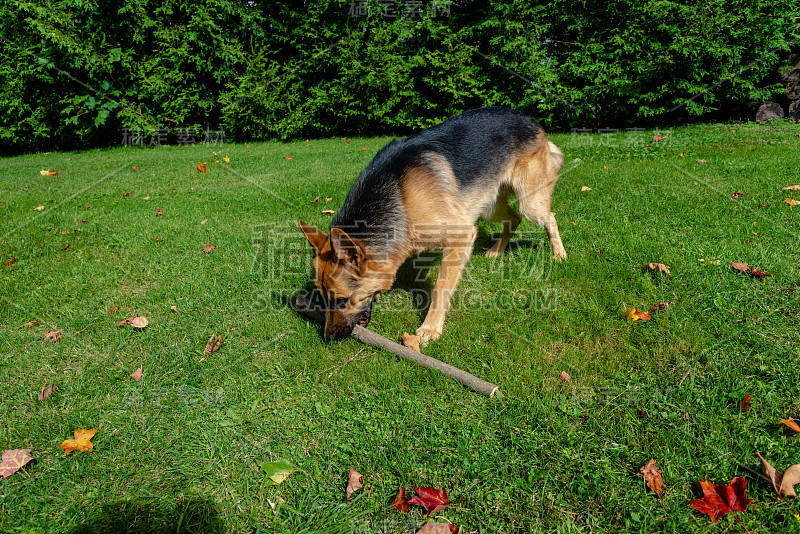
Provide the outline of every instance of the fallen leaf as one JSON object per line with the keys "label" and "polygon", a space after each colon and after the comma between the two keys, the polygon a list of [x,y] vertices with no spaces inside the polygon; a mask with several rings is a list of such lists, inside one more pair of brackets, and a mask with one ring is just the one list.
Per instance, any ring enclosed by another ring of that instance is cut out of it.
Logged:
{"label": "fallen leaf", "polygon": [[282,459],[275,462],[261,462],[260,467],[265,474],[270,480],[267,484],[270,485],[280,485],[291,473],[300,470],[284,459]]}
{"label": "fallen leaf", "polygon": [[751,397],[749,393],[747,393],[740,403],[740,412],[746,413],[750,411],[751,409]]}
{"label": "fallen leaf", "polygon": [[581,191],[591,191],[592,189],[590,187],[586,186],[582,186]]}
{"label": "fallen leaf", "polygon": [[55,383],[51,383],[50,385],[42,387],[41,392],[37,394],[38,399],[43,402],[48,398],[57,387]]}
{"label": "fallen leaf", "polygon": [[69,439],[64,441],[61,446],[65,451],[65,455],[75,450],[90,451],[92,450],[94,446],[91,441],[98,429],[97,428],[90,430],[84,429],[74,430],[74,439]]}
{"label": "fallen leaf", "polygon": [[685,157],[683,152],[680,152],[680,157]]}
{"label": "fallen leaf", "polygon": [[320,212],[323,214],[333,214],[336,212],[333,210],[327,209]]}
{"label": "fallen leaf", "polygon": [[124,193],[123,192],[122,197],[126,197],[130,195],[132,192],[133,191],[128,191]]}
{"label": "fallen leaf", "polygon": [[732,194],[732,199],[736,199],[740,198],[745,195],[744,194],[742,191],[737,191]]}
{"label": "fallen leaf", "polygon": [[559,375],[559,379],[563,382],[568,382],[571,380],[571,376],[566,372],[565,371],[561,371]]}
{"label": "fallen leaf", "polygon": [[6,479],[34,459],[30,455],[31,449],[10,449],[4,451],[2,455],[2,461],[0,464],[0,476]]}
{"label": "fallen leaf", "polygon": [[135,165],[132,165],[132,168],[134,172],[138,172],[139,171],[139,167]]}
{"label": "fallen leaf", "polygon": [[696,159],[696,162],[703,164],[707,162],[707,160],[703,159]]}
{"label": "fallen leaf", "polygon": [[13,256],[12,257],[12,258],[3,263],[3,267],[8,268],[6,267],[11,267],[15,265],[17,261],[17,258]]}
{"label": "fallen leaf", "polygon": [[761,278],[766,277],[770,277],[773,275],[763,272],[759,271],[751,267],[749,271],[749,274],[754,277]]}
{"label": "fallen leaf", "polygon": [[367,147],[362,147],[361,150],[367,150]]}
{"label": "fallen leaf", "polygon": [[457,525],[449,523],[442,523],[431,521],[429,521],[422,526],[415,534],[453,534],[457,533],[459,528]]}
{"label": "fallen leaf", "polygon": [[63,329],[60,329],[56,331],[48,331],[45,333],[44,340],[47,341],[55,342],[63,337]]}
{"label": "fallen leaf", "polygon": [[321,196],[319,194],[318,196],[314,198],[311,202],[311,203],[315,203],[318,202]]}
{"label": "fallen leaf", "polygon": [[224,157],[223,155],[223,161],[226,163],[228,163],[230,160],[229,156],[225,155]]}
{"label": "fallen leaf", "polygon": [[761,204],[761,207],[769,207],[770,204],[767,202],[765,202]]}
{"label": "fallen leaf", "polygon": [[363,488],[363,478],[351,465],[348,477],[348,481],[346,489],[346,498],[347,504],[349,504],[351,495],[355,492]]}
{"label": "fallen leaf", "polygon": [[650,311],[637,311],[635,307],[631,307],[628,311],[626,315],[627,322],[630,324],[638,320],[650,320]]}
{"label": "fallen leaf", "polygon": [[421,340],[419,336],[410,334],[404,332],[402,336],[402,344],[407,347],[417,352],[421,352],[420,349],[420,342]]}
{"label": "fallen leaf", "polygon": [[664,139],[666,139],[666,137],[660,135],[662,134],[658,133],[653,138],[653,140],[657,142],[661,141]]}
{"label": "fallen leaf", "polygon": [[27,328],[31,328],[32,327],[40,322],[39,320],[32,320],[25,323],[25,327]]}
{"label": "fallen leaf", "polygon": [[171,307],[170,305],[170,310],[177,313],[178,309],[177,311],[177,306],[173,305]]}
{"label": "fallen leaf", "polygon": [[402,512],[408,512],[411,506],[405,496],[405,489],[401,487],[392,504],[394,509],[398,510]]}
{"label": "fallen leaf", "polygon": [[645,465],[640,468],[638,474],[643,477],[648,487],[655,492],[660,499],[663,489],[662,471],[655,465],[656,461],[654,459],[650,459]]}
{"label": "fallen leaf", "polygon": [[800,464],[791,465],[784,473],[779,472],[772,466],[758,453],[755,453],[760,460],[763,474],[771,481],[774,491],[778,494],[780,498],[785,497],[793,499],[797,498],[794,486],[800,483]]}
{"label": "fallen leaf", "polygon": [[438,490],[432,487],[414,487],[416,495],[407,501],[409,505],[417,505],[425,508],[428,515],[435,513],[448,507],[449,501],[444,489]]}
{"label": "fallen leaf", "polygon": [[333,197],[325,197],[325,201],[326,203],[332,201],[333,199]]}
{"label": "fallen leaf", "polygon": [[790,198],[786,198],[783,200],[791,206],[793,206],[800,205],[800,201]]}
{"label": "fallen leaf", "polygon": [[141,380],[143,374],[143,370],[141,366],[134,371],[130,376],[133,380],[137,382]]}
{"label": "fallen leaf", "polygon": [[749,270],[749,265],[746,263],[739,263],[733,262],[732,261],[731,266],[733,269],[738,271],[747,273]]}
{"label": "fallen leaf", "polygon": [[655,312],[667,310],[669,308],[670,304],[669,302],[661,302],[652,306],[650,312]]}
{"label": "fallen leaf", "polygon": [[148,319],[142,316],[134,316],[136,317],[131,317],[122,320],[117,323],[117,326],[131,325],[132,327],[140,329],[147,327],[149,323]]}
{"label": "fallen leaf", "polygon": [[163,211],[160,209],[159,209],[155,212],[155,216],[161,216],[163,215]]}
{"label": "fallen leaf", "polygon": [[652,271],[657,271],[664,274],[671,275],[670,271],[671,267],[661,263],[649,263],[644,266]]}
{"label": "fallen leaf", "polygon": [[290,156],[285,157],[286,160],[291,160],[295,158],[291,156]]}
{"label": "fallen leaf", "polygon": [[108,313],[116,313],[118,309],[118,307],[113,307],[108,309]]}
{"label": "fallen leaf", "polygon": [[783,423],[793,430],[798,433],[800,433],[800,425],[792,419],[791,418],[789,419],[781,419],[782,424]]}
{"label": "fallen leaf", "polygon": [[56,171],[40,170],[40,174],[44,176],[56,175],[60,173],[60,171]]}
{"label": "fallen leaf", "polygon": [[43,211],[45,208],[42,204],[41,206],[37,206],[34,210],[39,211]]}
{"label": "fallen leaf", "polygon": [[741,477],[736,477],[732,480],[730,485],[721,484],[713,484],[707,481],[701,481],[700,484],[704,494],[703,498],[695,499],[690,506],[694,509],[709,515],[712,522],[716,522],[728,513],[732,511],[745,511],[748,505],[754,501],[746,497],[746,480]]}
{"label": "fallen leaf", "polygon": [[207,223],[208,219],[205,219],[200,222],[201,225],[205,225]]}
{"label": "fallen leaf", "polygon": [[206,346],[204,350],[204,355],[209,355],[217,352],[220,347],[224,341],[224,336],[212,335],[209,339]]}
{"label": "fallen leaf", "polygon": [[198,162],[196,166],[196,168],[199,172],[204,173],[208,172],[207,171],[207,164],[202,162]]}
{"label": "fallen leaf", "polygon": [[796,191],[800,190],[800,185],[791,185],[793,186],[783,187],[782,190],[784,190]]}

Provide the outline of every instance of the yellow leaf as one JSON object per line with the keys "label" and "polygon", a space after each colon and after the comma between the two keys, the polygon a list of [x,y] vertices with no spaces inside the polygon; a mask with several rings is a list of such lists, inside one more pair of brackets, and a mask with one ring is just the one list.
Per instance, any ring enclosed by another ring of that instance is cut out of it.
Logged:
{"label": "yellow leaf", "polygon": [[785,198],[784,201],[785,202],[792,206],[800,205],[800,201],[790,198]]}
{"label": "yellow leaf", "polygon": [[74,439],[69,439],[64,441],[61,446],[65,451],[65,455],[68,454],[74,450],[91,451],[94,445],[91,442],[98,429],[97,428],[90,430],[84,429],[74,430]]}

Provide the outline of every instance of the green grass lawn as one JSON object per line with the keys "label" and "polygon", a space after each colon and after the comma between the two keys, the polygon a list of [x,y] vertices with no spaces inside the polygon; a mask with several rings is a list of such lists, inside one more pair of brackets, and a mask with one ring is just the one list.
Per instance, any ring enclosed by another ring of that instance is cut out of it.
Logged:
{"label": "green grass lawn", "polygon": [[[787,121],[761,125],[710,125],[660,131],[667,139],[653,142],[654,132],[551,136],[568,158],[552,200],[569,260],[553,264],[544,230],[525,222],[505,256],[496,261],[479,254],[501,227],[485,223],[441,337],[424,352],[501,386],[503,398],[485,399],[448,378],[350,340],[326,346],[317,327],[285,306],[285,300],[308,284],[311,251],[296,225],[298,218],[325,229],[353,180],[387,138],[147,148],[124,148],[3,158],[0,168],[0,264],[0,385],[0,449],[31,448],[36,462],[0,482],[0,532],[279,532],[406,533],[425,520],[418,510],[403,514],[390,505],[400,487],[446,488],[452,507],[436,514],[474,533],[745,532],[730,513],[716,524],[689,507],[703,480],[727,483],[744,472],[753,505],[737,516],[751,533],[800,533],[800,504],[776,500],[770,485],[758,476],[758,451],[780,470],[800,461],[800,438],[779,420],[800,415],[800,209],[782,201],[800,194],[780,189],[800,182],[800,125]],[[432,283],[400,278],[399,288],[377,302],[370,328],[394,340],[420,325],[423,312],[414,305],[414,294]],[[94,451],[65,454],[59,445],[78,429],[98,428]],[[285,459],[301,469],[277,486],[269,486],[259,463]],[[652,457],[663,471],[664,493],[659,499],[636,473]],[[344,490],[350,465],[364,475],[364,488],[346,505]],[[670,304],[649,321],[625,322],[627,308],[648,309],[662,301]],[[730,262],[746,262],[773,277],[758,279],[732,270]],[[135,314],[150,319],[144,331],[115,325]],[[218,353],[202,354],[212,333],[226,338]],[[670,265],[670,276],[642,271],[648,261]],[[42,403],[36,393],[53,381],[58,389]],[[57,343],[43,340],[47,331],[64,329]],[[752,396],[752,411],[740,413],[740,400]],[[199,160],[209,163],[207,174],[194,168]],[[141,365],[142,381],[129,377]]]}

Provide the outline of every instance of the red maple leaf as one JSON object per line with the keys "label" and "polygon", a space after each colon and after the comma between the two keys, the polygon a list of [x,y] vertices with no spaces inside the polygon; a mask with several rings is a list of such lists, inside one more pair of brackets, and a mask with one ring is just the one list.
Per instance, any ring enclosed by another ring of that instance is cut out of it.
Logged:
{"label": "red maple leaf", "polygon": [[405,489],[401,488],[392,504],[393,504],[393,508],[402,512],[408,512],[410,506],[409,502],[405,496]]}
{"label": "red maple leaf", "polygon": [[735,511],[744,512],[749,504],[754,502],[746,496],[746,480],[742,477],[735,477],[729,485],[721,484],[713,484],[707,481],[701,481],[700,484],[704,494],[703,498],[695,499],[690,506],[694,509],[709,515],[713,523],[716,522],[730,512]]}
{"label": "red maple leaf", "polygon": [[203,250],[204,253],[210,253],[213,249],[218,248],[214,245],[207,244],[205,248]]}
{"label": "red maple leaf", "polygon": [[432,487],[414,487],[417,495],[408,500],[408,504],[417,505],[426,508],[428,515],[449,507],[449,502],[445,489],[438,490]]}

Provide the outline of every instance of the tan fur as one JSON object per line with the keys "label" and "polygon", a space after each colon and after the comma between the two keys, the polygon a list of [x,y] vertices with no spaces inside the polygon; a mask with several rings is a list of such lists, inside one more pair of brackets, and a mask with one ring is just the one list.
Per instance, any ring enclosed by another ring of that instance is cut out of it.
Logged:
{"label": "tan fur", "polygon": [[[399,182],[409,232],[407,240],[397,248],[378,258],[364,246],[355,243],[356,252],[331,252],[331,239],[321,238],[327,235],[300,222],[302,228],[315,250],[316,285],[330,295],[349,298],[347,308],[337,315],[329,311],[326,320],[326,337],[330,321],[333,329],[342,327],[342,322],[377,294],[390,289],[397,269],[409,256],[431,249],[443,249],[441,269],[433,290],[431,304],[424,322],[416,331],[425,343],[440,336],[451,299],[470,256],[477,233],[476,220],[480,218],[503,223],[503,232],[486,255],[498,256],[503,253],[522,218],[507,202],[515,194],[523,217],[546,228],[555,260],[567,258],[554,216],[550,209],[551,196],[564,158],[560,150],[541,133],[532,143],[521,149],[505,168],[463,193],[459,189],[458,182],[445,157],[432,151],[426,155],[426,166],[409,169]],[[345,260],[351,255],[356,259],[356,265]],[[355,248],[345,240],[348,250]]]}

